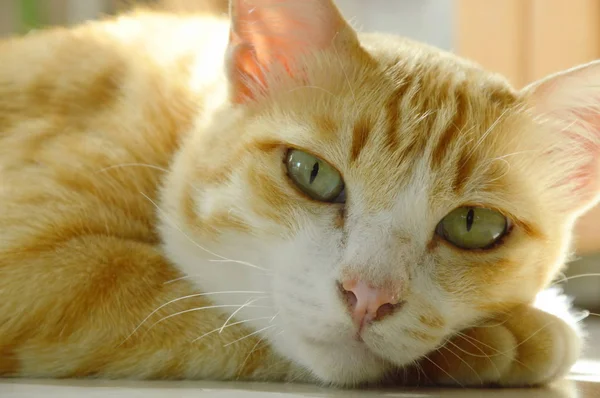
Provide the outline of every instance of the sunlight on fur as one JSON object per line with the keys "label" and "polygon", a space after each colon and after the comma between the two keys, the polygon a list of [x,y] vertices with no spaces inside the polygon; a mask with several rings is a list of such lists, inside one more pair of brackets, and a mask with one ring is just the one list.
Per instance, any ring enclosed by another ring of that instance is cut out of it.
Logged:
{"label": "sunlight on fur", "polygon": [[445,52],[398,37],[353,31],[330,0],[233,0],[230,20],[208,15],[137,10],[121,16],[68,29],[51,29],[0,41],[0,362],[0,375],[19,377],[75,377],[297,381],[339,386],[357,386],[372,383],[472,386],[536,386],[564,376],[581,354],[584,334],[579,323],[583,317],[553,285],[569,259],[572,230],[575,219],[599,200],[598,158],[600,147],[597,86],[600,64],[592,63],[549,77],[518,92],[502,78]]}

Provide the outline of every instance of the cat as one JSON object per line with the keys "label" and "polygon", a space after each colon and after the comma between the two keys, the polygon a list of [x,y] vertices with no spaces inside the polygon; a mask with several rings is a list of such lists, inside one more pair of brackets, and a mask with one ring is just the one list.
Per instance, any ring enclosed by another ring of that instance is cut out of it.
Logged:
{"label": "cat", "polygon": [[506,80],[452,54],[396,36],[355,32],[331,0],[232,0],[229,18],[140,10],[70,28],[49,29],[0,41],[0,374],[6,377],[73,377],[295,381],[337,386],[396,383],[472,386],[536,386],[563,377],[580,355],[584,333],[563,296],[544,293],[567,263],[574,220],[598,201],[599,120],[596,116],[600,63],[593,62],[549,77],[517,91]]}

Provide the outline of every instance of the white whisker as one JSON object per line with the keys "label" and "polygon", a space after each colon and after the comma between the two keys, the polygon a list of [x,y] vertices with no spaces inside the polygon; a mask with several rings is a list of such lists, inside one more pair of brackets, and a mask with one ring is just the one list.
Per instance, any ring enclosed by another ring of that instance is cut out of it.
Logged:
{"label": "white whisker", "polygon": [[508,112],[512,110],[511,108],[508,108],[503,111],[489,127],[485,132],[475,144],[473,148],[470,150],[465,159],[465,162],[468,161],[473,154],[483,142],[494,130]]}
{"label": "white whisker", "polygon": [[[460,337],[465,341],[478,350],[482,354],[475,354],[470,352],[466,350],[461,349],[464,353],[474,357],[485,358],[489,360],[496,370],[499,375],[500,372],[492,358],[498,356],[503,356],[510,359],[519,364],[525,368],[531,371],[531,368],[517,358],[512,357],[508,352],[502,352],[496,348],[477,339],[473,337],[467,335],[463,333],[458,333],[457,336]],[[480,348],[477,344],[488,348],[496,352],[495,354],[491,355],[486,354],[481,347]]]}
{"label": "white whisker", "polygon": [[257,268],[266,272],[270,272],[267,269],[259,267],[255,265],[254,264],[239,260],[227,259],[211,259],[207,260],[210,262],[227,263],[235,263],[243,265],[246,265],[253,268]]}
{"label": "white whisker", "polygon": [[145,322],[153,315],[163,308],[170,304],[183,300],[191,298],[221,294],[263,294],[266,292],[256,291],[221,291],[217,292],[211,292],[194,294],[180,297],[169,301],[161,305],[154,310],[142,320],[138,326],[131,332],[119,346],[126,342],[130,337],[134,335]]}
{"label": "white whisker", "polygon": [[490,185],[495,182],[502,179],[503,178],[509,173],[511,168],[510,164],[506,159],[500,158],[495,158],[485,166],[489,167],[493,161],[499,161],[503,163],[506,167],[504,172],[496,177],[492,179],[486,180],[486,184]]}
{"label": "white whisker", "polygon": [[563,275],[563,279],[562,277],[561,279],[556,281],[552,286],[574,279],[576,279],[584,277],[600,277],[600,273],[586,273],[582,274],[579,274],[567,277]]}
{"label": "white whisker", "polygon": [[139,163],[124,163],[106,167],[95,172],[100,173],[110,170],[127,167],[143,167],[158,170],[164,172],[168,172],[169,170],[165,168],[149,164]]}
{"label": "white whisker", "polygon": [[[145,334],[149,332],[152,328],[161,323],[167,320],[176,316],[197,311],[201,311],[205,310],[221,308],[236,308],[240,306],[232,304],[233,305],[216,305],[201,307],[193,308],[177,312],[178,313],[171,314],[162,318],[154,323],[146,330]],[[273,308],[270,306],[260,306],[252,305],[246,307],[259,308]]]}
{"label": "white whisker", "polygon": [[444,373],[458,385],[464,388],[464,385],[461,383],[449,373],[436,363],[436,362],[429,358],[430,357],[425,356],[424,358],[426,359],[441,371]]}
{"label": "white whisker", "polygon": [[[524,344],[531,339],[541,332],[549,326],[555,323],[555,321],[549,321],[531,334],[525,339],[521,341],[516,345],[510,349],[506,351],[500,351],[497,349],[481,342],[476,339],[462,333],[457,334],[463,338],[468,338],[481,344],[488,347],[492,348],[496,353],[491,355],[487,355],[481,356],[489,358],[496,356],[501,356],[510,355],[510,354],[514,348],[517,348]],[[473,356],[478,356],[478,354],[469,353]]]}
{"label": "white whisker", "polygon": [[427,375],[425,371],[422,366],[417,362],[415,360],[414,364],[418,371],[418,373],[417,373],[419,376],[418,383],[420,380],[420,375],[422,374],[425,378],[429,384],[434,384],[430,378]]}
{"label": "white whisker", "polygon": [[[235,322],[228,325],[224,328],[234,327],[232,326],[239,325],[245,323],[254,321],[270,319],[271,317],[265,316],[267,317],[261,317],[249,319],[244,320]],[[192,343],[196,342],[207,336],[220,331],[222,329],[219,327],[207,332],[193,340],[190,342]]]}
{"label": "white whisker", "polygon": [[238,342],[246,339],[250,337],[260,333],[264,331],[272,328],[276,326],[277,325],[270,325],[268,326],[263,328],[255,331],[247,335],[233,341],[223,346],[223,348],[227,347]]}
{"label": "white whisker", "polygon": [[263,341],[266,336],[262,336],[257,342],[251,349],[249,353],[244,360],[240,366],[240,368],[244,369],[243,368],[245,364],[252,354],[256,349],[261,342]]}
{"label": "white whisker", "polygon": [[231,319],[239,312],[244,308],[248,306],[261,299],[267,298],[267,296],[262,296],[257,298],[249,300],[243,305],[241,306],[232,313],[226,320],[223,324],[219,331],[219,334],[221,334],[223,330]]}
{"label": "white whisker", "polygon": [[428,110],[426,111],[421,114],[415,119],[409,122],[409,126],[406,127],[408,128],[414,128],[416,127],[422,122],[431,116],[436,114],[439,111],[435,110]]}
{"label": "white whisker", "polygon": [[538,153],[541,151],[537,149],[535,150],[526,150],[518,151],[507,154],[497,157],[491,160],[503,159],[509,157],[527,153]]}
{"label": "white whisker", "polygon": [[[477,371],[464,359],[461,356],[450,349],[446,347],[441,347],[444,349],[448,351],[452,354],[457,358],[471,370],[479,380],[479,384],[483,384],[483,380]],[[459,346],[452,342],[452,341],[448,340],[447,342],[456,348],[462,351],[462,350]]]}
{"label": "white whisker", "polygon": [[264,335],[257,341],[251,349],[247,356],[246,356],[244,360],[238,368],[241,369],[238,371],[238,375],[243,370],[246,363],[250,357],[255,351],[258,347],[261,342],[268,336]]}
{"label": "white whisker", "polygon": [[185,279],[192,278],[199,278],[206,277],[206,275],[204,274],[198,274],[196,275],[187,275],[170,280],[163,283],[163,285],[169,284],[180,281]]}

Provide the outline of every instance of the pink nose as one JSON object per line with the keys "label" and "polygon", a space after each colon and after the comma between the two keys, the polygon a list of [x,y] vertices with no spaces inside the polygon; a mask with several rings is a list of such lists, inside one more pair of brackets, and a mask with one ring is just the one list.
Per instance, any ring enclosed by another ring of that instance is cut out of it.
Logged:
{"label": "pink nose", "polygon": [[361,280],[351,279],[343,282],[340,287],[344,295],[353,321],[360,331],[367,324],[381,319],[398,309],[402,304],[398,299],[399,294],[386,289],[375,288]]}

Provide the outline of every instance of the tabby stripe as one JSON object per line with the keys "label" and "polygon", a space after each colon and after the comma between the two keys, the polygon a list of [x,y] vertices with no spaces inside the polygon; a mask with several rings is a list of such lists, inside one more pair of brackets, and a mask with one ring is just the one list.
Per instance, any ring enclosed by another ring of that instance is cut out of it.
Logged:
{"label": "tabby stripe", "polygon": [[467,122],[467,100],[464,91],[459,88],[456,92],[455,107],[455,111],[453,119],[449,123],[447,127],[438,140],[437,145],[434,149],[431,156],[431,170],[439,170],[447,154],[453,143],[457,142],[458,136],[464,128]]}
{"label": "tabby stripe", "polygon": [[418,157],[425,149],[426,145],[426,135],[417,135],[411,138],[405,146],[398,151],[397,162],[398,167],[410,159]]}
{"label": "tabby stripe", "polygon": [[353,137],[351,150],[350,161],[352,162],[356,161],[365,146],[371,131],[371,126],[367,119],[363,118],[359,118],[355,124],[353,130]]}
{"label": "tabby stripe", "polygon": [[458,194],[462,193],[470,175],[471,175],[475,166],[475,155],[471,153],[468,148],[464,148],[464,150],[459,158],[457,165],[456,164],[457,169],[455,177],[453,182],[452,187],[454,193]]}
{"label": "tabby stripe", "polygon": [[400,102],[409,86],[410,82],[408,77],[404,77],[399,84],[399,86],[393,91],[386,104],[387,126],[385,134],[387,147],[393,152],[398,148],[398,135],[400,115]]}

